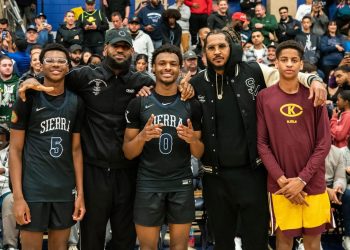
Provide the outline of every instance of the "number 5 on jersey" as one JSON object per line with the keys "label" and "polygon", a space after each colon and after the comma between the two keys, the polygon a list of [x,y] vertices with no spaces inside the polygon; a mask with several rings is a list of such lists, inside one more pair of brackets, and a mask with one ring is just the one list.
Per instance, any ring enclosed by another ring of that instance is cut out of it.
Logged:
{"label": "number 5 on jersey", "polygon": [[60,137],[51,137],[51,147],[49,151],[51,156],[55,158],[57,158],[61,156],[63,152],[63,147],[61,143],[62,142],[62,138]]}

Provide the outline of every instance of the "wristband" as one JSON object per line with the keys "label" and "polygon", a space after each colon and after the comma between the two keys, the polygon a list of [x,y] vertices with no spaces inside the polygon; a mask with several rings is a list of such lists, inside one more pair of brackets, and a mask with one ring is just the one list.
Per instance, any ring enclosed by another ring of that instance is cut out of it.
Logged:
{"label": "wristband", "polygon": [[300,180],[304,185],[305,187],[307,183],[302,179],[299,177],[297,177],[299,181]]}
{"label": "wristband", "polygon": [[311,86],[312,81],[316,80],[322,83],[323,81],[324,80],[320,77],[316,75],[311,75],[313,76],[310,76],[308,80],[310,80],[310,82],[308,82],[308,85]]}

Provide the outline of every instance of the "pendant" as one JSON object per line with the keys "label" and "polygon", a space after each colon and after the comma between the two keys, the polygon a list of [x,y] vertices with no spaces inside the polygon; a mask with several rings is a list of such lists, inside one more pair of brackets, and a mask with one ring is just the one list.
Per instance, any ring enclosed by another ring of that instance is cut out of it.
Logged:
{"label": "pendant", "polygon": [[217,97],[220,101],[221,100],[223,96],[221,95],[223,94],[218,94]]}

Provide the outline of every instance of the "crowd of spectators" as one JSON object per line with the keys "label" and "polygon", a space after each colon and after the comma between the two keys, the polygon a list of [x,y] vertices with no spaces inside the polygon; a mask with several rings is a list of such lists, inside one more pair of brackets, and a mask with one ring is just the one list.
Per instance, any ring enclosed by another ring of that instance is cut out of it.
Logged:
{"label": "crowd of spectators", "polygon": [[[212,0],[176,0],[173,5],[164,6],[160,0],[142,1],[134,13],[130,13],[130,0],[111,1],[102,0],[103,9],[96,8],[95,0],[84,0],[84,10],[76,20],[74,11],[62,12],[63,21],[55,33],[49,22],[50,18],[43,13],[35,14],[36,6],[34,2],[18,3],[26,19],[27,26],[25,34],[21,36],[14,33],[6,19],[0,19],[0,123],[4,124],[0,129],[0,135],[6,130],[11,118],[11,109],[16,97],[16,93],[20,80],[40,76],[42,67],[39,60],[41,49],[47,44],[57,42],[69,50],[72,68],[84,66],[90,64],[96,67],[103,61],[105,56],[104,45],[105,33],[109,28],[131,33],[134,53],[132,66],[134,71],[140,71],[154,79],[151,62],[153,51],[165,44],[175,45],[181,48],[184,60],[181,75],[191,72],[191,77],[206,68],[207,62],[202,50],[206,35],[213,29],[224,29],[230,36],[233,42],[238,43],[244,48],[243,61],[254,61],[274,68],[275,52],[278,43],[288,40],[295,40],[304,47],[304,72],[315,72],[323,78],[328,93],[327,107],[329,112],[331,131],[334,147],[343,148],[337,153],[331,152],[326,167],[333,164],[332,171],[328,169],[326,178],[333,180],[332,175],[341,176],[341,181],[333,181],[329,186],[329,192],[343,192],[343,214],[350,214],[350,191],[345,183],[350,171],[350,153],[349,149],[350,123],[350,0],[337,0],[335,12],[330,12],[329,3],[319,0],[308,0],[299,6],[295,15],[285,5],[279,8],[279,17],[270,14],[260,0],[241,0],[241,12],[229,13],[228,0],[219,0],[213,5]],[[346,218],[343,247],[350,250],[350,219]],[[6,157],[1,154],[6,148],[0,151],[1,166],[0,177],[8,176]],[[12,223],[5,219],[9,211],[3,197],[3,225],[7,227]],[[4,231],[4,243],[9,249],[18,247],[16,241],[8,240]],[[341,164],[334,160],[339,153],[343,159]],[[0,193],[3,196],[10,191],[2,189]],[[8,183],[2,186],[7,188]],[[9,234],[13,237],[14,231]]]}

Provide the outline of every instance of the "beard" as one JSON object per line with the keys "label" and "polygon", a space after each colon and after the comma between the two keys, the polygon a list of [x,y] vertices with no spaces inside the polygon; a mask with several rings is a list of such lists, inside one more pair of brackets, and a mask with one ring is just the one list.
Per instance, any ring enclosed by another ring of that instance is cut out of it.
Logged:
{"label": "beard", "polygon": [[243,30],[243,26],[241,24],[237,24],[234,28],[235,31],[238,32],[242,31]]}
{"label": "beard", "polygon": [[106,60],[105,58],[106,63],[111,69],[116,70],[126,71],[130,68],[132,59],[131,56],[125,60],[121,62],[119,62],[115,61],[111,56],[107,55]]}
{"label": "beard", "polygon": [[71,58],[71,61],[77,64],[79,64],[79,63],[81,59],[79,58]]}

